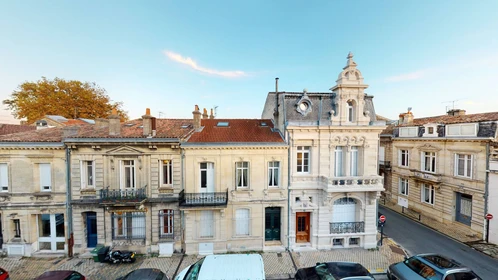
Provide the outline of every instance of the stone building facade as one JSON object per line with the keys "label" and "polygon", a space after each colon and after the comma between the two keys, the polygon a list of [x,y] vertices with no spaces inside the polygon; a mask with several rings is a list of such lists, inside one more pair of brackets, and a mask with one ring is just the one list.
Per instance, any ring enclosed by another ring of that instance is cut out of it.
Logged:
{"label": "stone building facade", "polygon": [[268,93],[262,117],[273,119],[277,127],[284,135],[289,144],[290,188],[289,205],[289,248],[293,250],[355,247],[376,248],[377,221],[376,212],[377,199],[383,189],[382,177],[378,175],[377,165],[378,159],[379,133],[385,128],[385,121],[377,121],[373,104],[373,97],[366,94],[365,89],[369,86],[363,83],[363,78],[350,52],[347,63],[330,92],[318,93],[278,92],[278,79],[275,92]]}
{"label": "stone building facade", "polygon": [[391,202],[402,206],[405,211],[417,215],[422,215],[465,232],[480,239],[485,235],[485,221],[484,217],[487,205],[493,204],[488,199],[488,191],[490,187],[488,176],[489,147],[497,139],[496,130],[498,118],[498,113],[465,114],[465,110],[450,110],[447,115],[415,119],[411,111],[401,114],[398,123],[392,131],[392,175],[390,195]]}
{"label": "stone building facade", "polygon": [[273,123],[268,119],[200,119],[200,111],[193,111],[195,131],[186,142],[181,145],[184,155],[185,187],[180,197],[180,209],[184,216],[185,236],[184,247],[186,254],[204,254],[247,251],[284,250],[286,246],[287,218],[287,145],[279,133],[273,129]]}
{"label": "stone building facade", "polygon": [[489,160],[489,173],[488,178],[489,182],[488,191],[489,194],[488,199],[488,206],[486,210],[486,214],[489,213],[494,215],[493,219],[489,220],[489,230],[488,241],[494,244],[498,244],[498,181],[498,142],[493,142],[495,143],[491,143],[489,151],[490,153]]}

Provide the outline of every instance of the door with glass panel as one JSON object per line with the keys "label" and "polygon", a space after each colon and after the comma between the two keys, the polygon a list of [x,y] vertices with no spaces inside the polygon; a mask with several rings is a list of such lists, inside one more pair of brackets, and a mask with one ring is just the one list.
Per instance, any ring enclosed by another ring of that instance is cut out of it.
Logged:
{"label": "door with glass panel", "polygon": [[281,209],[278,207],[269,207],[265,209],[265,241],[276,241],[280,240],[280,233],[281,217],[281,213],[280,215]]}
{"label": "door with glass panel", "polygon": [[55,252],[60,251],[64,251],[65,247],[65,235],[64,218],[64,214],[42,214],[38,216],[38,243],[40,251],[50,251]]}

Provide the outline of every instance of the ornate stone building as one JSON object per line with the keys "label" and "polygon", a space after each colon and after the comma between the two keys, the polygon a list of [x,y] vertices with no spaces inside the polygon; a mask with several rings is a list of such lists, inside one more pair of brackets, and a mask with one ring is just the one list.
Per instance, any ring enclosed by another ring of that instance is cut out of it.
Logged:
{"label": "ornate stone building", "polygon": [[278,78],[276,91],[268,94],[262,117],[275,120],[276,126],[284,134],[290,150],[288,162],[290,167],[289,224],[288,236],[290,249],[299,250],[304,248],[321,249],[352,247],[375,248],[377,244],[377,226],[376,207],[377,199],[383,189],[382,177],[378,175],[377,165],[378,159],[379,133],[385,128],[385,121],[377,121],[371,96],[366,94],[365,89],[369,86],[363,83],[363,78],[350,52],[347,63],[330,92],[316,93],[278,92]]}
{"label": "ornate stone building", "polygon": [[287,159],[288,147],[279,132],[274,130],[272,121],[268,119],[201,119],[197,108],[193,113],[195,131],[186,142],[181,144],[184,160],[185,180],[184,189],[180,195],[180,209],[184,215],[185,236],[184,249],[187,254],[204,254],[249,251],[284,250],[287,245],[286,235],[287,227]]}
{"label": "ornate stone building", "polygon": [[397,125],[392,131],[392,142],[391,153],[392,161],[391,202],[402,206],[407,213],[435,220],[475,238],[482,238],[485,234],[485,215],[488,205],[492,205],[491,196],[492,188],[488,177],[490,157],[490,146],[496,142],[498,113],[466,114],[464,110],[451,110],[445,115],[415,119],[411,111],[401,114]]}

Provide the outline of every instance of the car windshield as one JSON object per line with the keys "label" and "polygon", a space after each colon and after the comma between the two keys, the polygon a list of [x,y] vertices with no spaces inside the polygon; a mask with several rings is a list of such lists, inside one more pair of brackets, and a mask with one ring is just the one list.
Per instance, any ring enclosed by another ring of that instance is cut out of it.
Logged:
{"label": "car windshield", "polygon": [[442,279],[442,275],[437,271],[431,267],[427,265],[417,258],[415,256],[404,261],[405,264],[412,270],[419,275],[426,279],[431,280],[437,280]]}
{"label": "car windshield", "polygon": [[192,265],[186,275],[184,279],[187,280],[195,280],[198,278],[201,267],[204,260],[204,258],[203,258]]}

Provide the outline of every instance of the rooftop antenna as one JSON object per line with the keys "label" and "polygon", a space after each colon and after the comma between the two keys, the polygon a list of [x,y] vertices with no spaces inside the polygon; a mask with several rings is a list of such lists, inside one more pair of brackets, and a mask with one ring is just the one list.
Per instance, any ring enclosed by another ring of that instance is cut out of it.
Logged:
{"label": "rooftop antenna", "polygon": [[218,106],[214,105],[214,117],[218,116],[217,115],[217,110]]}
{"label": "rooftop antenna", "polygon": [[158,114],[158,118],[162,118],[161,117],[164,113],[165,112],[159,111]]}
{"label": "rooftop antenna", "polygon": [[[457,99],[455,100],[445,101],[441,103],[449,103],[453,104],[451,106],[453,111],[455,108],[455,102],[462,100],[463,99]],[[446,107],[446,111],[448,111],[448,107],[450,107],[448,104]]]}

